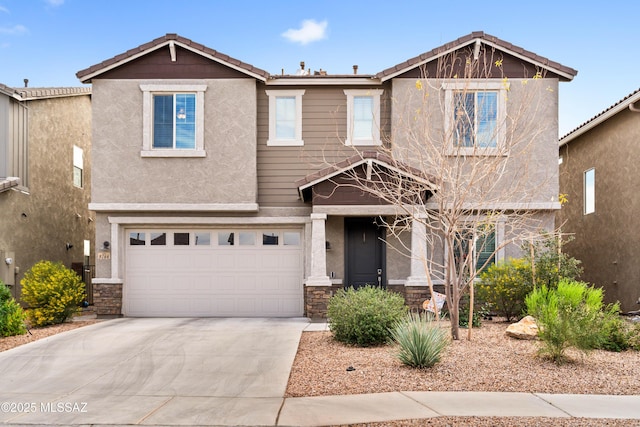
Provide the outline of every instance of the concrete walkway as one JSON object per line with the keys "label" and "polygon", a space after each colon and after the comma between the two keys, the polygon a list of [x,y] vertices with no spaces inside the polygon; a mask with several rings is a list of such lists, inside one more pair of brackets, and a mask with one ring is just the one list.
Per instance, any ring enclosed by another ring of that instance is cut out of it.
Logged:
{"label": "concrete walkway", "polygon": [[452,416],[594,418],[640,419],[640,396],[564,395],[520,393],[452,392],[397,392],[359,395],[283,398],[290,369],[302,330],[326,330],[326,324],[310,324],[304,319],[117,319],[77,329],[0,353],[0,425],[61,425],[226,426],[319,426]]}

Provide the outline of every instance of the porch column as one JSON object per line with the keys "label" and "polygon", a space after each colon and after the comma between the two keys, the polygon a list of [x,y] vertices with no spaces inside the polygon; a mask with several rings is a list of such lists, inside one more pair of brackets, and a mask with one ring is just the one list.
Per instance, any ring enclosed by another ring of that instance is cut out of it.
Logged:
{"label": "porch column", "polygon": [[427,258],[426,231],[426,226],[423,221],[427,218],[425,214],[414,214],[412,221],[411,234],[411,254],[410,275],[405,283],[405,286],[428,286],[428,283],[424,266],[424,262]]}
{"label": "porch column", "polygon": [[312,222],[311,251],[311,268],[310,275],[306,281],[306,286],[331,286],[330,278],[326,274],[326,242],[325,225],[328,214],[312,213],[310,216]]}

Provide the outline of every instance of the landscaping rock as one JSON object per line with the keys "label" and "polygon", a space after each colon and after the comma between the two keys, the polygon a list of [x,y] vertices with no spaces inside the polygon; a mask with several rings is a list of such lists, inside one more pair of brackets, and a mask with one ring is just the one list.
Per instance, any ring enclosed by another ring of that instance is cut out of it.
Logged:
{"label": "landscaping rock", "polygon": [[506,331],[506,335],[513,338],[520,339],[524,339],[529,340],[536,339],[538,335],[538,327],[535,320],[532,316],[526,316],[518,322],[510,325],[509,326]]}

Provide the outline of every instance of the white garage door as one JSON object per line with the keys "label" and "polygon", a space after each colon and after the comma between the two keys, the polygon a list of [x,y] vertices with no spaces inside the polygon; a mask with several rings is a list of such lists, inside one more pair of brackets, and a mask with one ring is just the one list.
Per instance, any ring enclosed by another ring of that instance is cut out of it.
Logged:
{"label": "white garage door", "polygon": [[292,317],[303,315],[303,258],[301,230],[258,229],[190,230],[133,229],[127,230],[126,255],[126,276],[123,293],[124,315],[129,316],[154,317]]}

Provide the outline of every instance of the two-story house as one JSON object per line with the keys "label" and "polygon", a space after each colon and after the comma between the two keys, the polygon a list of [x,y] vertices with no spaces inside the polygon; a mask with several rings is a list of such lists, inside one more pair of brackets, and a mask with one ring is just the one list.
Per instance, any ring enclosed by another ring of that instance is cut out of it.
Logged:
{"label": "two-story house", "polygon": [[604,289],[606,302],[619,301],[623,312],[635,311],[640,308],[637,304],[640,300],[640,265],[635,257],[640,247],[636,212],[640,205],[640,199],[636,194],[637,168],[640,156],[637,146],[640,136],[640,90],[637,90],[601,112],[561,138],[559,143],[560,175],[560,192],[566,194],[568,201],[558,213],[557,222],[564,232],[572,235],[574,239],[564,246],[565,251],[582,262],[584,269],[581,279]]}
{"label": "two-story house", "polygon": [[14,297],[19,298],[19,286],[22,276],[32,265],[41,260],[59,261],[83,274],[84,266],[92,264],[91,248],[95,233],[93,214],[87,209],[90,198],[91,89],[86,87],[39,88],[10,88],[0,84],[0,280],[11,286]]}
{"label": "two-story house", "polygon": [[[411,306],[420,303],[428,295],[427,280],[418,256],[424,251],[426,229],[416,216],[411,231],[390,237],[380,220],[399,215],[396,205],[356,187],[339,184],[359,174],[366,180],[375,171],[392,171],[406,183],[431,184],[434,171],[423,170],[410,158],[402,158],[400,152],[412,132],[405,127],[407,111],[417,112],[426,98],[436,99],[428,126],[450,136],[457,135],[456,150],[469,158],[479,146],[487,158],[508,158],[517,152],[525,156],[527,162],[510,166],[502,181],[509,181],[523,170],[533,169],[524,198],[513,194],[500,201],[500,212],[529,211],[546,230],[553,230],[554,211],[558,209],[557,124],[558,81],[570,81],[577,71],[480,32],[473,33],[376,74],[333,74],[302,69],[291,75],[274,75],[178,35],[169,34],[76,73],[80,81],[93,85],[93,171],[91,209],[96,212],[97,269],[93,296],[99,314],[134,316],[324,316],[328,300],[336,288],[372,283],[402,292]],[[467,64],[481,65],[493,72],[471,80],[461,78]],[[524,146],[505,147],[508,135],[536,135]],[[535,128],[515,126],[515,116],[527,116]],[[503,221],[492,238],[499,241],[510,232]],[[497,259],[517,253],[517,244],[500,249]],[[453,116],[464,116],[466,126],[453,128]],[[436,192],[436,185],[422,195],[426,201]],[[450,66],[443,65],[443,58],[455,58]],[[399,244],[404,250],[391,249],[392,240]],[[516,107],[507,111],[507,97]],[[445,258],[444,249],[432,256]],[[446,138],[438,144],[453,144]]]}

